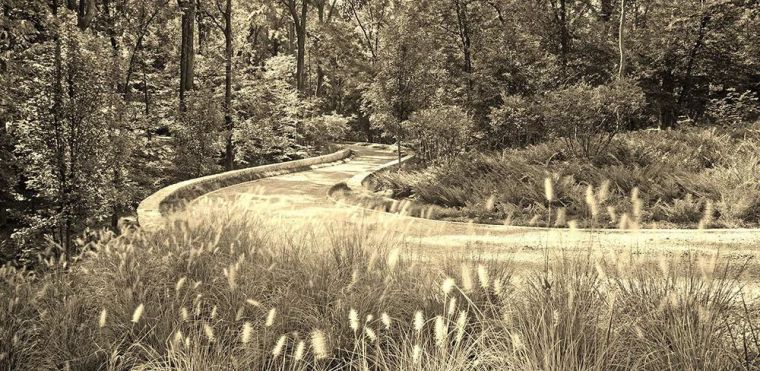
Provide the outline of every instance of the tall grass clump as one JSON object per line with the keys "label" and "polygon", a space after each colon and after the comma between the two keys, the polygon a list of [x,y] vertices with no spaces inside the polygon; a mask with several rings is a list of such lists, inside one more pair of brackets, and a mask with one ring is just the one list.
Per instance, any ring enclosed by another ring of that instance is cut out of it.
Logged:
{"label": "tall grass clump", "polygon": [[[447,162],[409,169],[404,172],[384,172],[373,178],[377,188],[390,190],[395,197],[437,206],[434,218],[523,225],[564,226],[559,220],[550,221],[545,217],[549,212],[588,227],[615,228],[619,223],[613,215],[619,216],[631,210],[630,196],[634,189],[639,189],[644,211],[640,219],[641,227],[729,228],[758,226],[760,216],[760,158],[756,152],[760,141],[756,135],[741,135],[702,129],[689,129],[680,131],[634,132],[620,135],[613,140],[604,154],[591,159],[576,156],[569,152],[556,140],[523,148],[494,153],[469,153]],[[589,188],[594,189],[606,184],[605,198],[589,202]],[[547,203],[544,192],[546,179],[553,179],[554,198]],[[709,225],[700,225],[708,204],[712,207],[713,214]]]}
{"label": "tall grass clump", "polygon": [[651,262],[624,250],[606,255],[571,256],[547,251],[547,270],[517,274],[509,262],[448,261],[438,265],[423,265],[409,259],[395,237],[352,225],[311,225],[288,230],[251,213],[223,208],[178,218],[157,233],[135,232],[98,241],[68,270],[54,264],[42,271],[26,271],[6,266],[0,270],[0,368],[25,370],[54,369],[90,370],[165,369],[194,370],[220,369],[299,370],[374,369],[382,370],[579,369],[731,369],[756,366],[758,306],[742,286],[743,265],[714,256],[692,253]]}

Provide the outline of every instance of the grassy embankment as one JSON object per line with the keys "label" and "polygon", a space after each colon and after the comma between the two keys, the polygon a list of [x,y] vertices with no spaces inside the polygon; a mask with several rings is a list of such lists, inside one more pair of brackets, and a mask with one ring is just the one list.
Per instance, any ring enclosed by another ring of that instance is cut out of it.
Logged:
{"label": "grassy embankment", "polygon": [[370,232],[356,226],[319,224],[314,229],[273,227],[265,218],[224,208],[201,215],[190,215],[162,232],[129,234],[94,245],[68,273],[51,261],[46,272],[23,272],[8,268],[0,269],[0,369],[60,369],[83,370],[169,369],[196,370],[231,369],[289,370],[312,369],[449,370],[560,369],[735,369],[757,366],[758,307],[740,279],[744,265],[715,256],[691,254],[651,261],[626,251],[604,257],[581,254],[571,258],[560,251],[547,256],[547,269],[518,274],[508,262],[449,262],[435,267],[418,264],[399,253],[406,248],[391,236]]}
{"label": "grassy embankment", "polygon": [[[453,220],[472,220],[489,223],[523,225],[546,225],[549,208],[556,211],[549,223],[554,226],[565,226],[573,219],[579,226],[615,228],[623,224],[636,224],[642,228],[663,228],[670,227],[695,228],[699,226],[716,228],[757,227],[760,222],[760,123],[750,127],[728,133],[712,130],[637,132],[620,135],[611,144],[607,154],[593,161],[567,156],[560,141],[496,153],[472,153],[427,167],[417,166],[400,173],[391,171],[380,174],[375,180],[378,188],[392,191],[394,198],[411,200],[421,210],[431,205],[428,214],[431,218]],[[547,177],[551,180],[557,196],[551,203],[546,203],[544,188]]]}

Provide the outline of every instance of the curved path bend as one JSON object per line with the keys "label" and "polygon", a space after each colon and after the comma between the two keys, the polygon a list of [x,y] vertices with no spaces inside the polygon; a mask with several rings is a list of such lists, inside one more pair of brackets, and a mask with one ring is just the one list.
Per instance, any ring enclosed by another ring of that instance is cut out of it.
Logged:
{"label": "curved path bend", "polygon": [[457,257],[506,259],[527,263],[541,262],[544,249],[586,251],[590,248],[600,252],[628,249],[637,253],[658,255],[696,250],[745,257],[754,257],[760,245],[760,230],[687,230],[595,231],[515,227],[459,223],[422,219],[366,210],[359,207],[335,202],[326,196],[331,186],[346,181],[355,175],[370,171],[394,160],[396,155],[390,146],[352,144],[355,155],[350,161],[332,166],[258,180],[227,187],[205,195],[193,201],[188,208],[202,208],[206,202],[213,202],[221,199],[235,203],[235,207],[264,209],[269,218],[276,218],[277,222],[295,226],[308,223],[328,221],[340,223],[358,223],[368,228],[402,236],[412,254],[424,258]]}

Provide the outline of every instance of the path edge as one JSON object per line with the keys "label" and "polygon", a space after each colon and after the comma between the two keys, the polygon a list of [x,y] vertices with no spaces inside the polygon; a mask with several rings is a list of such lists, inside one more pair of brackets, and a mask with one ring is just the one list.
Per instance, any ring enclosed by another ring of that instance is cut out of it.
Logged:
{"label": "path edge", "polygon": [[259,166],[225,172],[187,180],[173,184],[163,188],[149,196],[140,203],[137,209],[137,222],[143,230],[153,230],[160,229],[169,214],[182,210],[187,203],[205,194],[226,187],[259,179],[291,173],[309,170],[316,166],[320,167],[344,161],[351,157],[354,152],[350,149],[346,148],[329,154],[298,160]]}

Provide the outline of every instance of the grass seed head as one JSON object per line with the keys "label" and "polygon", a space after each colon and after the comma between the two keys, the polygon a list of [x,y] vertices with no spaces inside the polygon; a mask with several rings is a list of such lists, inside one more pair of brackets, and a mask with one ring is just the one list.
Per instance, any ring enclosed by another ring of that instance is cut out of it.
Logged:
{"label": "grass seed head", "polygon": [[451,297],[449,301],[448,308],[448,313],[451,314],[455,312],[457,305],[457,301],[456,297]]}
{"label": "grass seed head", "polygon": [[358,331],[359,327],[359,318],[358,314],[356,310],[352,308],[349,312],[349,326],[354,332],[355,333]]}
{"label": "grass seed head", "polygon": [[414,328],[417,333],[420,333],[424,325],[425,320],[422,311],[417,311],[415,312],[413,320],[413,324]]}
{"label": "grass seed head", "polygon": [[487,269],[484,265],[480,264],[482,265],[478,265],[477,272],[478,277],[481,288],[486,289],[490,288],[490,282],[489,273]]}
{"label": "grass seed head", "polygon": [[136,323],[139,322],[144,310],[144,306],[145,305],[141,304],[134,310],[131,320],[132,323]]}
{"label": "grass seed head", "polygon": [[305,352],[305,342],[301,340],[297,344],[294,352],[293,357],[296,361],[298,361],[302,360]]}
{"label": "grass seed head", "polygon": [[101,328],[105,327],[107,319],[107,311],[104,307],[100,313],[98,325],[99,323],[99,328]]}
{"label": "grass seed head", "polygon": [[415,344],[413,348],[412,357],[414,363],[416,364],[420,363],[421,360],[422,350],[421,346],[419,344]]}
{"label": "grass seed head", "polygon": [[552,202],[554,198],[554,191],[552,179],[550,177],[546,177],[544,180],[544,185],[545,197],[548,202]]}
{"label": "grass seed head", "polygon": [[281,335],[272,350],[272,354],[275,358],[279,357],[282,352],[284,346],[286,342],[287,338],[285,335]]}
{"label": "grass seed head", "polygon": [[243,325],[241,329],[240,339],[241,343],[246,344],[250,342],[252,334],[253,328],[251,322],[246,321]]}
{"label": "grass seed head", "polygon": [[315,359],[319,360],[324,359],[328,357],[327,345],[326,336],[321,330],[317,329],[311,332],[311,343],[314,354]]}
{"label": "grass seed head", "polygon": [[381,321],[383,324],[386,330],[388,330],[390,329],[392,320],[391,319],[389,315],[385,312],[384,311],[381,315]]}
{"label": "grass seed head", "polygon": [[465,333],[467,321],[467,312],[463,310],[464,311],[460,311],[459,315],[456,322],[456,341],[458,345],[463,339]]}
{"label": "grass seed head", "polygon": [[468,264],[461,264],[462,287],[465,292],[469,293],[473,291],[474,285],[471,270]]}
{"label": "grass seed head", "polygon": [[448,334],[448,327],[443,317],[439,315],[435,317],[434,333],[436,344],[440,347],[445,347]]}
{"label": "grass seed head", "polygon": [[441,286],[441,290],[443,291],[444,295],[448,296],[452,291],[455,286],[455,281],[452,277],[448,277],[446,278],[445,278]]}
{"label": "grass seed head", "polygon": [[375,331],[371,328],[367,326],[365,326],[364,329],[365,336],[367,337],[370,342],[374,342],[375,341],[377,337]]}
{"label": "grass seed head", "polygon": [[268,313],[266,318],[265,325],[267,327],[271,327],[274,323],[274,322],[276,315],[276,308],[271,308]]}

